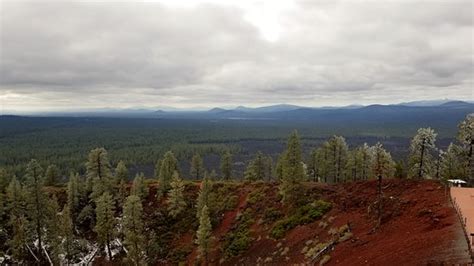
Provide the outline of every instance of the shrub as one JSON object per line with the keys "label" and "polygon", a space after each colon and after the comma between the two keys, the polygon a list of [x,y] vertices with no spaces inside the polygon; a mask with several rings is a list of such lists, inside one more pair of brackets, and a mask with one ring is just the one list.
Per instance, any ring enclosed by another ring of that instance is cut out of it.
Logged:
{"label": "shrub", "polygon": [[292,215],[276,222],[271,232],[270,233],[271,237],[278,239],[283,237],[287,231],[299,225],[307,224],[312,222],[322,217],[326,212],[330,210],[331,204],[321,200],[318,200],[314,202],[303,206],[298,208]]}
{"label": "shrub", "polygon": [[284,216],[283,215],[282,212],[275,208],[271,207],[267,209],[266,208],[263,218],[264,222],[267,223],[273,222],[279,219]]}
{"label": "shrub", "polygon": [[250,235],[250,226],[255,222],[252,218],[252,210],[248,207],[237,219],[237,223],[234,227],[232,231],[226,236],[223,247],[225,257],[231,257],[239,255],[250,247],[252,240],[253,240]]}

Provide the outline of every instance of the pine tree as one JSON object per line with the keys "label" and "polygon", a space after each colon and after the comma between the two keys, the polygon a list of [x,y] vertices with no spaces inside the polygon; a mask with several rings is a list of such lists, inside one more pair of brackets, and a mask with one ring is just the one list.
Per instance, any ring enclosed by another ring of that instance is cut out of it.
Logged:
{"label": "pine tree", "polygon": [[458,138],[459,142],[463,145],[465,157],[464,164],[466,165],[468,177],[468,181],[471,186],[474,186],[474,150],[473,152],[474,146],[474,113],[472,113],[467,115],[465,119],[459,124],[458,129],[459,127]]}
{"label": "pine tree", "polygon": [[97,241],[100,246],[104,246],[107,250],[108,256],[110,261],[112,259],[111,246],[111,241],[115,238],[116,232],[116,223],[114,215],[115,209],[112,195],[106,192],[98,198],[97,203],[96,212],[97,222],[94,230],[97,234]]}
{"label": "pine tree", "polygon": [[159,179],[160,177],[160,172],[162,160],[160,159],[161,160],[157,160],[157,161],[154,168],[154,177],[155,179]]}
{"label": "pine tree", "polygon": [[308,171],[309,177],[312,181],[317,181],[318,179],[318,149],[316,148],[311,151],[311,152],[307,162],[308,167]]}
{"label": "pine tree", "polygon": [[410,149],[410,156],[409,165],[410,169],[409,173],[411,178],[428,178],[432,176],[434,164],[433,159],[431,152],[435,150],[435,143],[437,134],[430,128],[420,128],[417,133],[414,137],[411,142]]}
{"label": "pine tree", "polygon": [[211,202],[210,201],[210,195],[212,188],[212,184],[209,178],[205,177],[202,181],[201,184],[200,189],[197,200],[196,207],[197,211],[196,216],[199,220],[200,219],[201,211],[204,206],[210,206]]}
{"label": "pine tree", "polygon": [[340,136],[334,136],[329,139],[327,146],[328,152],[327,163],[331,166],[329,170],[329,176],[330,182],[334,182],[337,183],[343,181],[343,176],[346,171],[345,169],[347,158],[348,148],[344,138]]}
{"label": "pine tree", "polygon": [[371,175],[371,160],[372,160],[370,152],[370,148],[365,142],[364,145],[358,147],[354,150],[348,152],[347,160],[345,168],[346,172],[346,180],[356,181],[359,180],[364,180],[368,179]]}
{"label": "pine tree", "polygon": [[282,197],[283,202],[289,203],[294,201],[294,199],[297,195],[297,190],[300,182],[305,179],[305,171],[302,160],[302,156],[300,140],[298,135],[295,130],[290,136],[288,140],[287,148],[284,154],[285,155],[282,161],[282,179],[280,185],[280,193]]}
{"label": "pine tree", "polygon": [[47,167],[47,169],[45,173],[45,185],[48,186],[54,186],[58,184],[60,177],[60,173],[59,169],[56,165],[52,164]]}
{"label": "pine tree", "polygon": [[463,162],[462,158],[463,152],[461,147],[451,143],[448,147],[447,152],[440,151],[440,178],[447,179],[455,179],[460,178],[464,179],[468,176],[468,171],[466,166]]}
{"label": "pine tree", "polygon": [[265,158],[261,152],[259,152],[261,151],[257,152],[255,158],[249,164],[244,174],[244,179],[250,181],[264,180],[265,176],[266,169],[266,165]]}
{"label": "pine tree", "polygon": [[1,168],[0,169],[0,193],[1,193],[5,192],[10,182],[10,177],[8,173],[5,169]]}
{"label": "pine tree", "polygon": [[73,222],[73,224],[76,224],[77,218],[80,212],[81,196],[79,175],[76,173],[71,173],[67,186],[67,204],[71,218]]}
{"label": "pine tree", "polygon": [[21,263],[26,258],[27,258],[30,253],[28,249],[28,244],[29,240],[27,230],[28,232],[28,222],[25,216],[22,215],[18,216],[10,216],[10,223],[12,227],[12,235],[11,239],[7,243],[10,249],[12,257],[16,262]]}
{"label": "pine tree", "polygon": [[48,246],[48,250],[47,255],[50,261],[55,265],[59,265],[59,257],[61,253],[61,242],[60,229],[60,225],[59,207],[57,199],[54,195],[52,199],[48,199],[47,205],[46,236],[45,241]]}
{"label": "pine tree", "polygon": [[204,172],[203,161],[200,155],[199,154],[195,154],[192,158],[190,170],[191,177],[197,180],[201,179],[203,176]]}
{"label": "pine tree", "polygon": [[22,215],[25,215],[26,210],[25,201],[25,192],[19,181],[17,179],[15,175],[8,186],[6,193],[7,205],[6,207],[10,215],[10,216],[14,216],[18,217]]}
{"label": "pine tree", "polygon": [[232,156],[230,152],[228,151],[226,151],[221,157],[221,169],[222,175],[224,180],[228,180],[232,178]]}
{"label": "pine tree", "polygon": [[176,170],[179,174],[178,163],[173,153],[169,150],[164,156],[163,160],[162,160],[159,174],[159,178],[160,190],[161,194],[165,193],[169,190],[172,177]]}
{"label": "pine tree", "polygon": [[179,176],[177,172],[173,175],[173,179],[171,182],[171,188],[169,192],[168,193],[168,201],[167,199],[168,207],[168,211],[170,215],[174,218],[176,218],[181,212],[185,210],[186,206],[186,202],[183,194],[185,186],[183,181]]}
{"label": "pine tree", "polygon": [[66,205],[61,212],[60,221],[60,226],[59,230],[61,236],[63,240],[61,243],[61,249],[64,254],[64,258],[66,261],[66,265],[69,265],[73,259],[76,253],[75,248],[75,244],[74,227],[71,213],[69,208]]}
{"label": "pine tree", "polygon": [[128,181],[128,170],[124,162],[123,161],[119,161],[115,170],[115,175],[116,183],[120,183],[120,181],[125,180],[123,181]]}
{"label": "pine tree", "polygon": [[146,183],[145,184],[145,179],[143,173],[139,173],[134,178],[131,190],[131,195],[135,195],[139,197],[142,201],[143,200],[148,196],[149,190],[149,189]]}
{"label": "pine tree", "polygon": [[204,260],[204,264],[206,265],[208,258],[208,253],[210,248],[211,232],[212,229],[210,220],[209,215],[209,210],[208,208],[205,204],[201,210],[200,209],[199,227],[196,233],[197,238],[196,241],[197,244],[200,257]]}
{"label": "pine tree", "polygon": [[393,176],[395,163],[393,161],[390,154],[383,147],[381,143],[377,143],[375,146],[371,147],[372,159],[373,157],[372,164],[373,174],[377,177],[378,181],[378,222],[377,226],[380,226],[382,220],[383,206],[382,182],[382,178],[389,178]]}
{"label": "pine tree", "polygon": [[270,181],[272,179],[273,171],[273,160],[271,156],[269,155],[264,158],[264,178],[268,181]]}
{"label": "pine tree", "polygon": [[89,153],[88,160],[86,164],[87,170],[87,174],[88,182],[92,187],[92,191],[91,198],[96,201],[104,192],[112,193],[112,180],[111,175],[110,164],[108,158],[107,151],[103,148],[96,148]]}
{"label": "pine tree", "polygon": [[274,170],[275,172],[274,174],[278,181],[281,181],[283,178],[283,164],[286,157],[285,153],[281,153],[277,160],[277,163]]}
{"label": "pine tree", "polygon": [[25,198],[27,205],[27,213],[34,236],[38,243],[37,247],[38,249],[38,254],[42,254],[44,237],[44,233],[43,232],[47,218],[47,212],[43,211],[47,209],[47,199],[46,195],[43,190],[44,179],[43,174],[43,170],[37,161],[33,159],[28,164],[26,172],[26,180],[25,187],[26,193]]}
{"label": "pine tree", "polygon": [[128,251],[127,255],[127,259],[135,265],[142,265],[145,263],[144,258],[145,243],[144,232],[144,225],[142,216],[143,214],[143,209],[141,200],[137,195],[132,195],[127,198],[124,206],[123,215],[123,224],[125,237],[124,244]]}

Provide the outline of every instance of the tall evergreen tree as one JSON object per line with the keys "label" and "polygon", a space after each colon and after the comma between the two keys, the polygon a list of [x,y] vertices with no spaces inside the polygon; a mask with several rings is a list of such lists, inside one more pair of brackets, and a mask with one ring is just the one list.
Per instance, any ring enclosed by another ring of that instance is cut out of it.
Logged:
{"label": "tall evergreen tree", "polygon": [[27,205],[27,215],[29,219],[30,223],[31,229],[38,244],[37,247],[37,253],[41,258],[43,253],[44,229],[47,218],[47,212],[43,211],[47,209],[47,199],[46,195],[43,190],[44,179],[43,174],[43,170],[37,161],[33,159],[28,164],[26,172],[26,178],[25,189],[26,191],[25,198]]}
{"label": "tall evergreen tree", "polygon": [[111,246],[111,241],[115,238],[116,234],[116,223],[114,215],[115,209],[112,195],[106,192],[98,198],[97,203],[96,212],[97,222],[94,230],[97,234],[97,241],[100,246],[105,246],[110,261],[112,259]]}
{"label": "tall evergreen tree", "polygon": [[28,222],[25,216],[26,212],[25,199],[25,193],[20,183],[14,175],[7,189],[6,197],[7,205],[6,207],[10,215],[8,225],[12,228],[12,232],[10,238],[7,242],[13,258],[16,261],[20,263],[28,256],[29,252],[27,249],[27,244],[30,240],[28,236]]}
{"label": "tall evergreen tree", "polygon": [[283,178],[283,167],[284,161],[286,157],[285,153],[283,152],[284,153],[280,154],[277,160],[277,162],[274,170],[275,172],[274,174],[278,181],[281,181]]}
{"label": "tall evergreen tree", "polygon": [[460,178],[465,179],[468,175],[468,170],[462,159],[463,152],[461,147],[451,143],[446,151],[447,152],[440,151],[440,178],[445,179],[456,179]]}
{"label": "tall evergreen tree", "polygon": [[327,162],[330,167],[328,175],[329,175],[330,182],[334,182],[337,183],[343,181],[343,176],[346,171],[345,168],[347,160],[348,147],[346,143],[344,138],[340,136],[334,136],[329,139],[327,146],[328,150],[328,156],[327,158],[328,162]]}
{"label": "tall evergreen tree", "polygon": [[124,162],[123,161],[119,161],[115,170],[115,178],[117,183],[120,183],[120,181],[125,180],[123,181],[128,181],[128,170]]}
{"label": "tall evergreen tree", "polygon": [[221,169],[222,175],[224,180],[228,180],[231,179],[232,175],[232,154],[229,152],[231,151],[226,151],[221,157]]}
{"label": "tall evergreen tree", "polygon": [[136,174],[135,178],[134,178],[131,190],[131,195],[135,195],[139,197],[142,201],[143,200],[148,196],[149,190],[149,189],[146,183],[145,184],[145,179],[143,173],[138,173],[140,174]]}
{"label": "tall evergreen tree", "polygon": [[125,237],[124,244],[128,250],[127,255],[127,259],[134,265],[143,265],[145,262],[144,257],[145,245],[143,215],[143,209],[141,200],[137,195],[132,195],[127,198],[124,206],[123,215],[123,224]]}
{"label": "tall evergreen tree", "polygon": [[174,155],[171,151],[168,151],[164,156],[160,167],[159,178],[160,190],[161,194],[165,193],[169,190],[172,177],[175,171],[179,172],[178,166],[178,162]]}
{"label": "tall evergreen tree", "polygon": [[197,180],[203,178],[204,172],[205,170],[203,165],[203,161],[200,155],[196,153],[192,158],[190,170],[191,177]]}
{"label": "tall evergreen tree", "polygon": [[154,168],[154,177],[155,179],[159,179],[160,177],[160,172],[162,160],[160,159],[156,161]]}
{"label": "tall evergreen tree", "polygon": [[67,186],[67,204],[71,218],[73,222],[73,224],[76,224],[76,221],[79,214],[80,213],[81,201],[80,178],[78,173],[71,173]]}
{"label": "tall evergreen tree", "polygon": [[10,182],[10,177],[8,173],[4,168],[0,168],[0,193],[1,193],[5,192]]}
{"label": "tall evergreen tree", "polygon": [[266,172],[266,163],[264,155],[259,151],[258,153],[257,151],[255,158],[249,164],[246,170],[244,175],[244,179],[249,181],[264,180]]}
{"label": "tall evergreen tree", "polygon": [[48,166],[46,171],[45,174],[45,185],[48,186],[53,186],[57,185],[60,179],[60,172],[58,167],[54,164]]}
{"label": "tall evergreen tree", "polygon": [[458,139],[464,149],[465,158],[464,163],[466,165],[468,176],[468,181],[472,187],[474,184],[474,150],[473,152],[474,146],[474,113],[472,113],[467,115],[465,119],[459,124]]}
{"label": "tall evergreen tree", "polygon": [[51,199],[48,199],[47,206],[47,210],[45,210],[47,213],[46,228],[46,232],[45,239],[48,246],[47,253],[48,261],[54,265],[58,265],[59,263],[61,251],[61,244],[62,238],[60,235],[60,224],[59,207],[57,199],[54,195]]}
{"label": "tall evergreen tree", "polygon": [[196,215],[198,219],[200,219],[201,211],[204,206],[210,206],[211,202],[210,201],[210,194],[212,190],[212,185],[211,180],[207,177],[205,177],[202,181],[200,186],[200,190],[198,196],[196,206],[197,211]]}
{"label": "tall evergreen tree", "polygon": [[69,206],[65,206],[61,212],[59,232],[63,240],[61,243],[61,249],[63,252],[66,265],[69,265],[74,258],[75,253],[76,255],[75,244],[74,227],[72,217]]}
{"label": "tall evergreen tree", "polygon": [[371,148],[372,158],[372,171],[373,175],[377,178],[392,178],[395,171],[395,163],[392,159],[390,153],[386,151],[381,143],[378,143]]}
{"label": "tall evergreen tree", "polygon": [[206,265],[208,260],[208,255],[210,247],[211,230],[212,230],[209,214],[209,210],[207,206],[205,204],[201,210],[200,209],[199,227],[196,233],[197,238],[196,241],[197,244],[200,257],[204,260],[204,265]]}
{"label": "tall evergreen tree", "polygon": [[435,143],[437,134],[430,128],[420,128],[417,133],[414,137],[411,142],[410,149],[409,168],[410,166],[409,176],[412,178],[428,178],[432,177],[434,164],[433,159],[431,152],[435,151]]}
{"label": "tall evergreen tree", "polygon": [[268,181],[270,181],[272,179],[273,173],[273,160],[271,156],[269,155],[264,158],[264,178]]}
{"label": "tall evergreen tree", "polygon": [[280,185],[280,193],[282,196],[282,200],[287,203],[291,202],[296,195],[299,183],[305,179],[305,171],[302,160],[302,156],[300,140],[298,135],[295,130],[290,136],[288,140],[286,152],[285,150],[284,154],[285,154],[282,165],[282,179]]}
{"label": "tall evergreen tree", "polygon": [[89,153],[88,160],[86,164],[87,172],[88,183],[92,185],[92,191],[91,198],[96,201],[103,193],[107,192],[112,194],[112,179],[111,174],[110,165],[107,152],[104,148],[96,148]]}
{"label": "tall evergreen tree", "polygon": [[174,218],[176,218],[181,212],[185,210],[186,206],[186,202],[183,194],[185,186],[183,181],[179,176],[179,175],[176,171],[171,182],[171,188],[169,192],[168,193],[168,197],[167,201],[168,205],[168,211],[170,215]]}

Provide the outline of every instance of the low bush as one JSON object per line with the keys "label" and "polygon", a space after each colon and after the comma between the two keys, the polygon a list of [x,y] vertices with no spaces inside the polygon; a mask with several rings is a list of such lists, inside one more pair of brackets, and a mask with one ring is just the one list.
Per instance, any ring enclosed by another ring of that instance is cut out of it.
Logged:
{"label": "low bush", "polygon": [[250,234],[250,226],[255,222],[252,218],[252,211],[249,207],[237,218],[237,222],[230,233],[228,233],[225,239],[223,247],[224,257],[231,257],[239,255],[249,248],[253,240]]}
{"label": "low bush", "polygon": [[294,214],[290,216],[276,222],[273,228],[270,233],[271,237],[278,239],[283,237],[287,231],[299,225],[310,223],[322,217],[326,212],[330,210],[331,204],[327,202],[320,200],[316,201],[298,208],[296,210]]}

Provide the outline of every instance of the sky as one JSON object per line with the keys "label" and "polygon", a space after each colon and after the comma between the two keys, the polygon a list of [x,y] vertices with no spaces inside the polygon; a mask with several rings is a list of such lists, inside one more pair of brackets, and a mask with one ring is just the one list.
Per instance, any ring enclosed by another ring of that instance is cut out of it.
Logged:
{"label": "sky", "polygon": [[338,106],[354,104],[387,104],[418,100],[445,99],[474,100],[474,94],[474,0],[374,0],[370,1],[356,0],[258,0],[80,1],[64,0],[48,1],[0,0],[0,102],[2,112],[57,111],[102,108],[159,108],[165,106],[181,108],[200,108],[238,106],[259,106],[284,103],[308,106]]}

